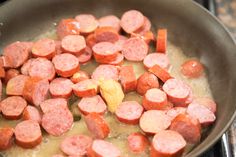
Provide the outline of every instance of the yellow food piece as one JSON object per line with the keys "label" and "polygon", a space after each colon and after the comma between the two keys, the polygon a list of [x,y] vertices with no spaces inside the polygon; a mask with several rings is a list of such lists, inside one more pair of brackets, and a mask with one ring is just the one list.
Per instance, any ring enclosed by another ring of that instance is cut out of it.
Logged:
{"label": "yellow food piece", "polygon": [[115,112],[118,106],[122,102],[124,98],[124,94],[121,86],[117,81],[110,79],[108,80],[104,80],[100,81],[100,92],[102,96],[105,100],[108,106],[108,110],[113,113]]}

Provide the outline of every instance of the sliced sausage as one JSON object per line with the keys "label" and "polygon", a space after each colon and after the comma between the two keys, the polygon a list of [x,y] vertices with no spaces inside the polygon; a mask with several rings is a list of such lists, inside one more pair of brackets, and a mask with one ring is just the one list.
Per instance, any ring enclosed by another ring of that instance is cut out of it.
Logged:
{"label": "sliced sausage", "polygon": [[197,119],[186,114],[180,114],[174,118],[170,126],[170,130],[173,130],[181,134],[188,143],[194,144],[199,142],[201,137],[201,126],[198,120],[199,119]]}
{"label": "sliced sausage", "polygon": [[11,69],[7,70],[5,74],[4,82],[6,85],[8,81],[14,77],[18,76],[20,73],[17,69]]}
{"label": "sliced sausage", "polygon": [[72,86],[73,91],[76,96],[80,97],[84,97],[95,96],[97,94],[98,90],[98,85],[97,81],[96,81],[92,79],[86,79],[88,80],[84,80],[77,83]]}
{"label": "sliced sausage", "polygon": [[11,120],[15,120],[20,119],[24,109],[27,105],[27,103],[22,97],[18,96],[12,96],[10,97],[5,98],[7,99],[2,100],[0,104],[1,106],[2,113],[4,117],[5,118]]}
{"label": "sliced sausage", "polygon": [[90,34],[86,37],[86,43],[88,47],[92,48],[96,43],[96,41],[94,33]]}
{"label": "sliced sausage", "polygon": [[143,35],[147,32],[150,31],[151,27],[151,23],[149,19],[145,16],[144,17],[144,23],[142,27],[136,31],[134,32],[142,35]]}
{"label": "sliced sausage", "polygon": [[164,83],[163,88],[164,92],[168,95],[168,99],[172,102],[174,103],[178,103],[185,102],[187,99],[190,93],[190,91],[188,85],[183,82],[183,81],[175,79],[170,79],[168,80]]}
{"label": "sliced sausage", "polygon": [[200,123],[201,124],[205,126],[210,124],[214,122],[216,119],[216,118],[213,112],[207,107],[203,105],[196,103],[190,103],[187,109],[187,113],[191,116],[198,119]]}
{"label": "sliced sausage", "polygon": [[40,77],[30,77],[25,83],[25,85],[23,91],[23,96],[27,101],[36,106],[39,106],[39,104],[48,98],[49,83],[48,80],[39,78]]}
{"label": "sliced sausage", "polygon": [[59,23],[56,30],[58,37],[61,39],[66,36],[69,35],[78,35],[80,32],[80,23],[74,19],[62,19]]}
{"label": "sliced sausage", "polygon": [[178,132],[170,130],[164,130],[159,132],[153,137],[151,150],[150,153],[150,157],[160,157],[158,156],[165,157],[178,157],[182,156],[183,153],[186,146],[186,142],[184,139]]}
{"label": "sliced sausage", "polygon": [[115,146],[111,143],[104,140],[101,140],[97,139],[95,140],[94,140],[91,147],[89,148],[87,153],[88,157],[120,157],[121,155],[121,151]]}
{"label": "sliced sausage", "polygon": [[55,55],[63,53],[63,51],[61,45],[61,41],[59,40],[55,40],[56,47],[56,51]]}
{"label": "sliced sausage", "polygon": [[43,57],[49,59],[50,59],[55,55],[56,51],[56,44],[54,40],[46,38],[38,40],[34,43],[32,49],[32,53],[34,57]]}
{"label": "sliced sausage", "polygon": [[94,57],[97,62],[102,63],[106,63],[112,61],[114,61],[115,60],[117,56],[119,51],[118,50],[114,44],[109,42],[102,42],[95,44],[92,49],[93,51]]}
{"label": "sliced sausage", "polygon": [[145,73],[141,75],[138,79],[137,84],[137,89],[136,87],[137,92],[141,95],[143,95],[147,92],[146,91],[152,88],[158,88],[159,86],[158,78],[153,74],[151,73],[145,72]]}
{"label": "sliced sausage", "polygon": [[170,118],[166,115],[164,111],[156,110],[149,110],[145,112],[144,112],[140,119],[139,124],[141,129],[146,133],[150,134],[154,134],[162,130],[164,130],[168,128],[170,126],[171,122]]}
{"label": "sliced sausage", "polygon": [[166,54],[160,53],[153,53],[149,54],[144,58],[143,63],[146,69],[152,68],[153,66],[157,64],[158,65],[162,68],[168,70],[170,65],[170,64],[169,60]]}
{"label": "sliced sausage", "polygon": [[122,64],[124,59],[124,55],[120,53],[118,53],[116,59],[112,61],[108,62],[107,63],[107,64],[114,65],[121,65]]}
{"label": "sliced sausage", "polygon": [[77,72],[73,74],[74,75],[70,78],[73,83],[77,83],[81,81],[86,80],[90,78],[89,74],[85,71],[80,70],[80,71]]}
{"label": "sliced sausage", "polygon": [[82,114],[87,115],[90,113],[97,113],[101,115],[102,115],[106,112],[107,108],[106,104],[105,103],[102,98],[98,95],[90,97],[85,97],[81,99],[82,100],[78,103],[78,107]]}
{"label": "sliced sausage", "polygon": [[114,43],[118,50],[118,51],[122,51],[123,47],[124,44],[126,40],[127,40],[129,39],[125,36],[121,35],[119,36],[119,40]]}
{"label": "sliced sausage", "polygon": [[168,73],[169,72],[159,66],[158,64],[155,65],[151,68],[147,70],[152,73],[158,77],[161,81],[166,82],[167,80],[172,78],[172,76]]}
{"label": "sliced sausage", "polygon": [[22,65],[21,69],[21,73],[24,75],[29,75],[29,70],[31,66],[31,64],[35,59],[36,58],[32,58],[28,60]]}
{"label": "sliced sausage", "polygon": [[143,108],[138,102],[134,101],[124,101],[126,102],[122,102],[118,107],[115,112],[115,114],[118,120],[121,122],[128,124],[138,124],[139,122],[139,120],[142,114],[144,109]]}
{"label": "sliced sausage", "polygon": [[7,57],[9,60],[11,65],[10,66],[10,67],[15,68],[17,68],[21,66],[29,57],[30,49],[28,45],[26,44],[24,43],[26,42],[22,42],[16,41],[18,42],[15,42],[11,44],[6,46],[3,50],[3,56]]}
{"label": "sliced sausage", "polygon": [[153,88],[148,90],[147,91],[144,96],[143,99],[143,100],[142,104],[146,111],[147,110],[164,110],[168,109],[169,105],[168,107],[167,97],[166,93],[157,88]]}
{"label": "sliced sausage", "polygon": [[6,56],[1,56],[0,59],[1,65],[5,68],[12,68],[13,66],[12,60],[10,60],[10,57]]}
{"label": "sliced sausage", "polygon": [[189,94],[186,100],[182,102],[173,102],[176,107],[187,107],[191,102],[192,104],[192,102],[194,98],[192,89],[189,85],[185,86],[188,87],[189,91]]}
{"label": "sliced sausage", "polygon": [[73,116],[70,111],[70,110],[63,108],[56,108],[54,109],[49,111],[44,114],[42,118],[42,126],[45,130],[45,131],[51,135],[55,136],[59,136],[69,131],[73,124]]}
{"label": "sliced sausage", "polygon": [[72,94],[72,89],[73,83],[70,79],[64,78],[57,78],[52,81],[51,82],[49,88],[50,94],[51,92],[52,97],[57,97],[66,98],[66,99],[70,97]]}
{"label": "sliced sausage", "polygon": [[167,29],[158,29],[157,34],[156,49],[157,52],[166,53],[167,47]]}
{"label": "sliced sausage", "polygon": [[100,65],[96,68],[92,74],[91,78],[97,80],[98,80],[105,79],[103,80],[109,79],[118,80],[119,78],[119,72],[116,66],[111,65],[107,65],[103,64],[105,65]]}
{"label": "sliced sausage", "polygon": [[128,92],[133,91],[136,89],[137,81],[133,67],[134,66],[128,65],[130,66],[122,66],[120,69],[119,77],[123,88],[124,92]]}
{"label": "sliced sausage", "polygon": [[148,138],[142,134],[138,132],[137,132],[130,134],[127,139],[128,143],[129,150],[134,153],[141,153],[145,151],[146,150],[147,150],[149,143]]}
{"label": "sliced sausage", "polygon": [[[1,79],[0,81],[0,102],[2,100],[3,90],[3,85]],[[0,106],[0,114],[1,112],[1,104]]]}
{"label": "sliced sausage", "polygon": [[55,109],[61,108],[64,109],[68,109],[68,107],[67,100],[63,98],[51,98],[53,99],[48,99],[44,101],[40,104],[40,107],[43,113],[46,113]]}
{"label": "sliced sausage", "polygon": [[112,27],[108,26],[104,26],[106,27],[101,27],[97,29],[96,30],[94,34],[95,34],[95,38],[96,42],[109,42],[113,43],[119,40],[119,35],[116,29]]}
{"label": "sliced sausage", "polygon": [[9,127],[3,127],[1,128],[0,129],[0,149],[1,151],[9,149],[12,145],[13,141],[14,129]]}
{"label": "sliced sausage", "polygon": [[50,82],[55,76],[55,70],[53,65],[51,61],[44,58],[38,58],[36,59],[31,62],[31,66],[29,68],[29,72],[28,70],[29,76],[34,77],[39,77],[43,79],[48,79]]}
{"label": "sliced sausage", "polygon": [[181,73],[185,76],[189,78],[196,78],[201,76],[202,75],[203,75],[204,68],[203,66],[198,60],[194,59],[192,59],[185,61],[181,66]]}
{"label": "sliced sausage", "polygon": [[117,16],[113,15],[109,15],[101,17],[98,21],[99,21],[99,27],[109,26],[114,28],[117,32],[119,32],[121,28],[120,24],[120,20]]}
{"label": "sliced sausage", "polygon": [[91,60],[93,53],[91,48],[87,46],[86,47],[82,54],[78,55],[77,57],[79,61],[79,63],[84,64],[85,64],[89,61]]}
{"label": "sliced sausage", "polygon": [[63,51],[63,52],[70,53],[75,55],[79,55],[82,54],[83,50],[86,48],[86,43],[84,37],[80,35],[67,35],[69,36],[65,36],[62,40],[61,43],[61,47]]}
{"label": "sliced sausage", "polygon": [[79,22],[80,26],[80,31],[81,33],[86,35],[87,34],[91,33],[96,30],[96,27],[97,29],[99,23],[98,22],[94,16],[90,14],[81,14],[79,15],[78,15],[74,18]]}
{"label": "sliced sausage", "polygon": [[26,107],[23,112],[23,119],[26,120],[32,120],[38,122],[40,125],[41,121],[41,117],[42,119],[41,114],[37,108],[29,105],[29,106]]}
{"label": "sliced sausage", "polygon": [[187,108],[183,107],[174,107],[172,108],[165,113],[171,118],[171,120],[175,119],[175,117],[176,117],[180,114],[186,114]]}
{"label": "sliced sausage", "polygon": [[14,77],[8,81],[6,88],[6,94],[9,95],[20,95],[20,97],[23,93],[23,91],[25,83],[29,78],[29,76],[21,75],[17,75],[19,76]]}
{"label": "sliced sausage", "polygon": [[127,11],[122,15],[120,24],[123,30],[127,33],[131,33],[136,31],[142,27],[144,25],[145,19],[142,13],[136,10],[130,10],[128,11]]}
{"label": "sliced sausage", "polygon": [[152,41],[156,40],[155,39],[154,35],[151,31],[147,31],[147,32],[140,34],[135,33],[131,33],[131,37],[137,37],[143,40],[148,44]]}
{"label": "sliced sausage", "polygon": [[64,139],[60,145],[60,148],[62,152],[68,155],[75,156],[82,156],[86,155],[87,151],[87,150],[92,144],[92,138],[88,137],[90,136],[82,135],[72,135],[74,136],[67,137]]}
{"label": "sliced sausage", "polygon": [[67,53],[63,53],[63,54],[56,55],[52,60],[53,63],[55,67],[57,74],[63,77],[69,77],[73,75],[74,73],[78,71],[80,67],[79,65],[79,61],[77,57],[71,54]]}
{"label": "sliced sausage", "polygon": [[193,101],[193,103],[195,103],[206,106],[206,107],[214,113],[216,113],[217,107],[216,103],[215,102],[215,101],[208,97],[198,97],[200,98],[195,98]]}
{"label": "sliced sausage", "polygon": [[87,115],[84,118],[86,124],[89,131],[93,134],[95,138],[103,139],[107,137],[109,135],[110,131],[109,127],[105,120],[100,114],[96,113],[91,113]]}
{"label": "sliced sausage", "polygon": [[125,58],[130,61],[141,61],[145,58],[148,53],[148,46],[145,42],[145,41],[139,38],[135,37],[129,39],[124,42],[122,52]]}
{"label": "sliced sausage", "polygon": [[6,74],[5,70],[3,66],[0,66],[0,78],[5,78]]}
{"label": "sliced sausage", "polygon": [[32,148],[40,144],[42,140],[42,134],[39,123],[38,122],[31,120],[26,120],[17,124],[15,128],[15,132],[16,144],[21,147],[24,148]]}

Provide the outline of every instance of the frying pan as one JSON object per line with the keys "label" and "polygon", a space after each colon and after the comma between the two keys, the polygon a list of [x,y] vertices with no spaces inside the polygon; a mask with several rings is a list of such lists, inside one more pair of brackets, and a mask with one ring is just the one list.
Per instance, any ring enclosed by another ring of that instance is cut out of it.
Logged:
{"label": "frying pan", "polygon": [[236,102],[235,94],[236,92],[236,61],[235,42],[230,34],[222,24],[206,10],[194,2],[189,0],[180,0],[176,1],[170,0],[47,0],[12,0],[5,3],[0,9],[0,47],[17,40],[31,40],[35,37],[55,27],[55,23],[61,18],[74,16],[80,13],[91,13],[99,17],[108,14],[115,14],[119,16],[125,11],[131,9],[138,9],[151,19],[154,29],[160,28],[164,27],[168,29],[168,40],[181,48],[187,56],[200,58],[207,70],[207,75],[212,93],[215,100],[218,104],[217,120],[210,130],[208,136],[202,139],[201,143],[195,147],[192,151],[187,154],[186,157],[196,157],[205,151],[218,140],[230,125],[235,116]]}

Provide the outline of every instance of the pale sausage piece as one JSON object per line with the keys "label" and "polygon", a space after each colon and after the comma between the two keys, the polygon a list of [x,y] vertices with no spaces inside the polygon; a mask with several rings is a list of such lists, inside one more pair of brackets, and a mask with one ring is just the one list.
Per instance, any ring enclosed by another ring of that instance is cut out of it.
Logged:
{"label": "pale sausage piece", "polygon": [[102,98],[98,95],[95,96],[87,97],[82,98],[80,102],[78,103],[78,107],[82,114],[86,115],[90,113],[97,113],[102,115],[106,112],[107,108],[106,104],[105,103]]}
{"label": "pale sausage piece", "polygon": [[3,127],[1,128],[0,129],[0,149],[1,151],[9,149],[12,145],[13,141],[14,129],[9,127]]}
{"label": "pale sausage piece", "polygon": [[83,34],[85,34],[85,35],[93,32],[94,31],[95,31],[99,24],[95,17],[91,14],[79,14],[81,15],[77,15],[75,18],[79,23],[80,28],[80,32]]}
{"label": "pale sausage piece", "polygon": [[73,74],[74,75],[70,78],[73,83],[77,83],[82,81],[85,80],[89,79],[90,78],[89,74],[85,71],[80,70],[80,71],[77,72]]}
{"label": "pale sausage piece", "polygon": [[24,110],[23,113],[23,119],[26,120],[32,120],[38,122],[40,125],[42,116],[41,114],[37,108],[33,106],[28,105]]}
{"label": "pale sausage piece", "polygon": [[37,41],[33,44],[32,51],[32,55],[35,57],[43,57],[49,59],[50,59],[55,55],[56,51],[56,44],[54,40],[46,38],[42,39],[41,39]]}
{"label": "pale sausage piece", "polygon": [[76,96],[80,97],[84,97],[95,96],[97,94],[98,90],[98,84],[96,80],[90,79],[86,79],[88,80],[84,80],[77,83],[72,86],[73,91]]}
{"label": "pale sausage piece", "polygon": [[96,68],[92,74],[91,78],[96,80],[100,80],[103,79],[101,80],[111,79],[118,80],[119,78],[119,73],[117,67],[112,65],[108,65],[104,64],[105,65],[100,65]]}
{"label": "pale sausage piece", "polygon": [[21,73],[24,75],[29,75],[29,70],[31,66],[31,64],[35,59],[36,58],[32,58],[28,60],[22,65],[21,69]]}
{"label": "pale sausage piece", "polygon": [[62,19],[59,23],[56,30],[58,37],[61,39],[66,36],[69,35],[76,35],[80,34],[80,26],[79,22],[74,19]]}
{"label": "pale sausage piece", "polygon": [[120,24],[120,20],[117,16],[113,15],[109,15],[101,17],[98,21],[99,21],[99,27],[109,26],[114,28],[117,32],[119,32],[121,28]]}
{"label": "pale sausage piece", "polygon": [[79,135],[75,135],[68,137],[65,138],[60,145],[60,147],[61,151],[68,155],[73,156],[82,156],[86,155],[87,151],[87,150],[92,144],[92,138],[88,137],[90,136],[82,135],[83,134]]}
{"label": "pale sausage piece", "polygon": [[127,11],[122,15],[120,24],[123,30],[127,33],[131,33],[136,31],[141,28],[144,24],[145,20],[143,14],[140,12],[136,10],[131,10]]}
{"label": "pale sausage piece", "polygon": [[159,132],[153,137],[151,150],[150,153],[150,157],[178,157],[182,156],[183,153],[186,146],[186,142],[184,139],[178,132],[170,130],[164,130]]}
{"label": "pale sausage piece", "polygon": [[149,142],[148,138],[142,134],[138,132],[136,132],[131,134],[130,134],[127,139],[128,143],[129,150],[135,153],[141,153],[143,152],[148,148]]}
{"label": "pale sausage piece", "polygon": [[139,38],[135,37],[134,38],[130,38],[124,42],[122,52],[125,58],[130,61],[141,61],[145,58],[148,53],[148,46],[145,42],[145,41]]}
{"label": "pale sausage piece", "polygon": [[52,80],[49,87],[49,90],[52,96],[53,97],[67,98],[65,99],[69,98],[72,94],[72,88],[73,84],[71,80],[66,78],[57,78],[53,80]]}
{"label": "pale sausage piece", "polygon": [[54,108],[58,109],[59,108],[68,109],[67,100],[63,98],[51,98],[53,99],[48,99],[44,101],[40,104],[40,107],[43,113],[46,113],[50,111],[56,109]]}
{"label": "pale sausage piece", "polygon": [[29,78],[29,76],[21,75],[17,75],[19,76],[14,77],[8,81],[6,88],[6,94],[9,95],[17,95],[21,96],[23,93],[23,91],[25,83]]}
{"label": "pale sausage piece", "polygon": [[12,79],[12,78],[17,76],[21,74],[20,73],[17,69],[10,69],[6,71],[4,79],[4,83],[7,84],[10,79]]}
{"label": "pale sausage piece", "polygon": [[77,56],[78,59],[80,64],[85,64],[91,60],[93,55],[92,49],[88,46],[86,46],[86,47],[82,54],[78,55]]}
{"label": "pale sausage piece", "polygon": [[122,85],[124,92],[128,92],[133,91],[136,89],[137,81],[134,70],[133,66],[129,65],[130,66],[123,66],[120,68],[120,72],[119,75],[120,81]]}
{"label": "pale sausage piece", "polygon": [[149,134],[153,134],[157,133],[162,130],[165,130],[170,126],[171,122],[170,118],[166,115],[164,111],[156,110],[149,110],[145,112],[144,112],[140,119],[139,123],[140,127],[144,132]]}
{"label": "pale sausage piece", "polygon": [[174,107],[172,108],[165,113],[171,118],[171,120],[175,119],[175,117],[176,117],[180,114],[185,114],[187,110],[187,108],[183,107]]}
{"label": "pale sausage piece", "polygon": [[3,116],[7,119],[11,120],[15,120],[20,119],[23,112],[23,111],[27,105],[27,103],[22,97],[18,96],[10,96],[12,97],[7,97],[7,98],[1,101],[0,106],[1,104],[1,109]]}
{"label": "pale sausage piece", "polygon": [[75,55],[79,55],[83,53],[83,51],[86,47],[86,45],[85,38],[83,36],[79,35],[67,35],[69,36],[65,36],[62,40],[61,43],[61,47],[63,51],[63,52],[70,53]]}
{"label": "pale sausage piece", "polygon": [[23,148],[33,148],[41,143],[42,139],[42,134],[39,123],[38,125],[38,122],[30,120],[26,120],[17,124],[15,128],[15,132],[16,144]]}
{"label": "pale sausage piece", "polygon": [[195,59],[191,59],[186,61],[181,65],[181,73],[185,76],[189,78],[197,78],[201,76],[202,75],[203,75],[204,68],[202,64],[203,63],[199,63],[201,62]]}
{"label": "pale sausage piece", "polygon": [[170,66],[169,60],[166,54],[161,53],[157,53],[155,52],[150,54],[149,54],[144,58],[143,63],[146,69],[152,68],[153,66],[157,64],[162,68],[168,70]]}
{"label": "pale sausage piece", "polygon": [[121,122],[128,124],[138,124],[139,122],[139,120],[142,114],[144,109],[143,108],[138,102],[134,101],[124,101],[126,102],[122,102],[118,107],[115,112],[115,114],[118,120]]}
{"label": "pale sausage piece", "polygon": [[101,140],[97,139],[93,141],[92,145],[88,150],[88,154],[87,152],[88,157],[121,157],[121,151],[115,146],[111,143],[104,140]]}
{"label": "pale sausage piece", "polygon": [[48,79],[50,82],[55,76],[55,69],[51,61],[44,58],[37,58],[33,60],[30,65],[28,73],[29,73],[29,76],[34,77],[39,77],[43,79]]}
{"label": "pale sausage piece", "polygon": [[143,35],[147,32],[151,30],[151,22],[145,15],[144,18],[144,23],[142,27],[136,31],[134,32],[139,34],[142,35]]}
{"label": "pale sausage piece", "polygon": [[75,56],[71,54],[67,53],[63,53],[63,54],[56,55],[52,60],[52,64],[53,63],[56,70],[57,74],[63,77],[69,77],[71,76],[80,69],[79,62],[78,58]]}
{"label": "pale sausage piece", "polygon": [[214,113],[216,113],[217,107],[217,106],[213,99],[206,97],[200,97],[202,98],[198,97],[200,98],[195,98],[193,101],[193,103],[195,103],[206,106],[206,107]]}
{"label": "pale sausage piece", "polygon": [[109,42],[113,43],[119,40],[119,35],[116,29],[112,27],[108,26],[104,26],[106,27],[101,27],[95,30],[95,34],[94,32],[95,36],[96,42]]}

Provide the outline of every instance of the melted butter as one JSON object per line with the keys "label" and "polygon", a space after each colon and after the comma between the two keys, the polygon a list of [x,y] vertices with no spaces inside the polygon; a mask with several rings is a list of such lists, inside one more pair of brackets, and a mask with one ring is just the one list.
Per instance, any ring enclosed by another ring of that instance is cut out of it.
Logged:
{"label": "melted butter", "polygon": [[[83,118],[79,121],[76,121],[70,131],[63,135],[59,137],[55,137],[51,136],[44,132],[43,133],[43,140],[41,144],[33,149],[24,149],[15,145],[10,149],[6,151],[0,153],[5,157],[50,157],[55,154],[63,154],[60,150],[60,144],[62,140],[66,137],[71,135],[82,134],[92,136],[90,132],[88,131]],[[167,54],[170,60],[171,65],[172,65],[169,71],[173,77],[183,80],[191,86],[193,90],[194,96],[207,96],[211,97],[211,92],[208,83],[207,79],[204,74],[202,77],[195,79],[188,79],[180,74],[180,69],[181,65],[185,60],[189,59],[183,54],[182,50],[171,43],[168,43],[168,52]],[[145,152],[141,154],[136,154],[132,153],[128,150],[127,141],[127,137],[130,133],[141,131],[138,125],[128,125],[120,123],[111,113],[106,113],[105,118],[110,127],[111,131],[110,135],[104,140],[110,141],[120,149],[122,153],[122,157],[148,157],[149,152]],[[137,78],[146,71],[142,63],[143,62],[133,62],[125,61],[123,65],[133,65],[135,73]],[[125,95],[124,101],[131,100],[137,100],[141,105],[142,97],[135,92],[131,92]],[[84,70],[91,74],[98,64],[93,61],[81,66],[81,70]],[[14,127],[19,121],[10,121],[3,119],[5,118],[0,117],[0,127],[6,126],[10,126]],[[35,40],[46,37],[56,39],[55,31],[51,31],[37,37]],[[193,145],[188,145],[184,153],[186,153],[192,149]]]}

